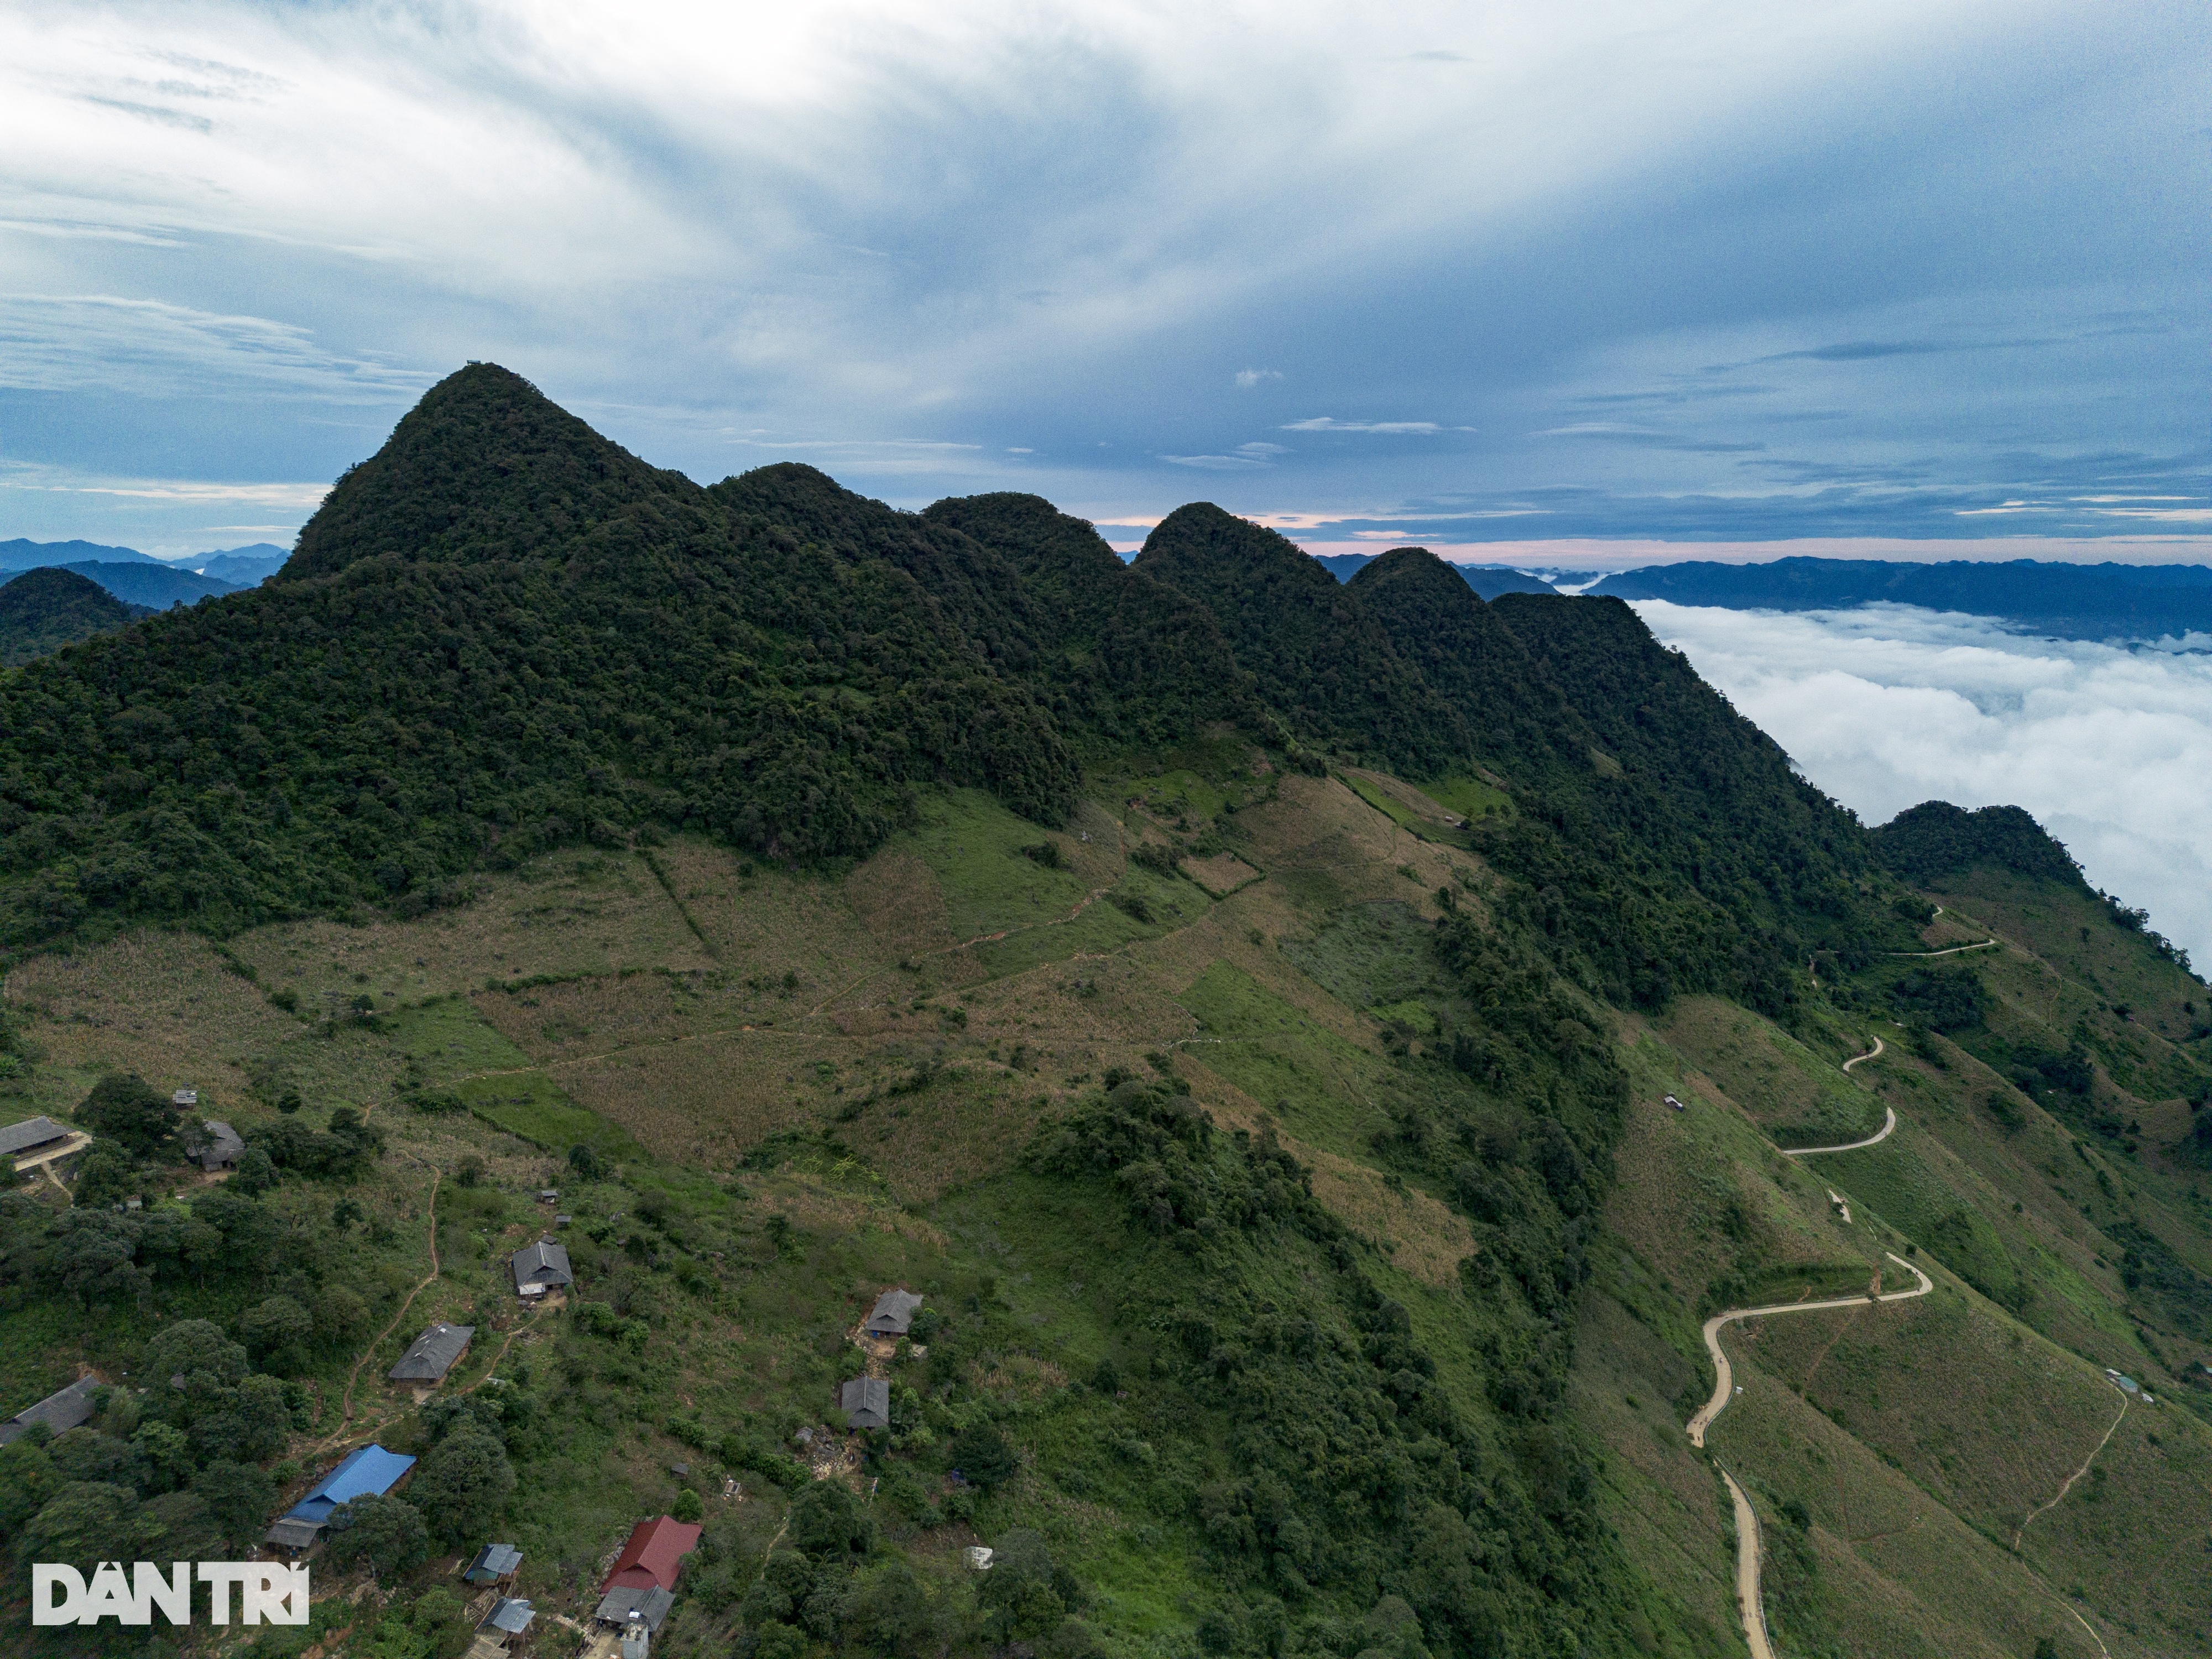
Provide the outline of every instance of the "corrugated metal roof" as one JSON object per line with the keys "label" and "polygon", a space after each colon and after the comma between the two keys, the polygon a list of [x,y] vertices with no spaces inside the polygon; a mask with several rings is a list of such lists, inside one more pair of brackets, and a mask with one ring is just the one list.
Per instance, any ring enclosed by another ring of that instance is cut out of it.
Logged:
{"label": "corrugated metal roof", "polygon": [[511,1261],[511,1270],[517,1287],[530,1283],[566,1285],[574,1283],[570,1259],[565,1247],[549,1240],[541,1240],[515,1253]]}
{"label": "corrugated metal roof", "polygon": [[476,1328],[441,1323],[427,1329],[386,1375],[392,1380],[441,1381],[468,1346]]}
{"label": "corrugated metal roof", "polygon": [[326,1521],[331,1511],[340,1504],[362,1496],[386,1493],[414,1465],[417,1459],[372,1444],[356,1449],[288,1513],[288,1517],[321,1522]]}
{"label": "corrugated metal roof", "polygon": [[520,1548],[511,1544],[494,1543],[485,1547],[463,1575],[469,1582],[488,1582],[514,1573],[519,1567],[523,1557]]}
{"label": "corrugated metal roof", "polygon": [[620,1626],[629,1625],[634,1613],[648,1631],[656,1634],[672,1607],[674,1598],[671,1590],[654,1585],[617,1587],[607,1592],[595,1611],[594,1618],[607,1623]]}
{"label": "corrugated metal roof", "polygon": [[513,1598],[501,1598],[494,1607],[478,1628],[495,1629],[509,1635],[516,1634],[526,1630],[535,1613],[530,1601]]}
{"label": "corrugated metal roof", "polygon": [[665,1516],[638,1523],[601,1587],[603,1590],[625,1586],[641,1588],[653,1583],[672,1592],[683,1559],[696,1547],[702,1528],[698,1525],[681,1522]]}

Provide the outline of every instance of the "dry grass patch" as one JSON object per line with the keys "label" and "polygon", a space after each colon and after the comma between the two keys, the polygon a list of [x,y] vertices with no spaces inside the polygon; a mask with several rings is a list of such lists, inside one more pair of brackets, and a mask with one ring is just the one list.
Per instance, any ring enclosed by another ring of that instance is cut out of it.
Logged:
{"label": "dry grass patch", "polygon": [[537,861],[520,872],[479,877],[472,903],[409,921],[376,921],[359,927],[321,920],[257,929],[232,941],[236,952],[256,966],[265,986],[289,986],[300,995],[302,1011],[366,992],[380,1005],[477,988],[487,980],[591,974],[649,965],[704,969],[711,962],[644,860],[630,853],[572,850]]}
{"label": "dry grass patch", "polygon": [[90,950],[34,957],[8,976],[9,1001],[34,1016],[33,1037],[49,1059],[35,1075],[34,1085],[59,1092],[40,1105],[70,1109],[96,1076],[114,1070],[135,1071],[164,1090],[188,1085],[200,1089],[204,1109],[232,1110],[248,1098],[250,1062],[256,1054],[301,1039],[306,1030],[298,1021],[268,1004],[259,988],[233,972],[206,940],[197,936],[147,931],[125,934]]}
{"label": "dry grass patch", "polygon": [[817,1234],[848,1234],[870,1229],[889,1233],[943,1253],[950,1248],[946,1236],[931,1221],[907,1212],[882,1192],[861,1191],[788,1168],[767,1175],[744,1174],[738,1183],[767,1212],[783,1214],[798,1228]]}
{"label": "dry grass patch", "polygon": [[1208,893],[1217,897],[1226,896],[1250,882],[1258,879],[1261,872],[1232,854],[1224,853],[1203,859],[1186,858],[1180,864],[1181,871]]}

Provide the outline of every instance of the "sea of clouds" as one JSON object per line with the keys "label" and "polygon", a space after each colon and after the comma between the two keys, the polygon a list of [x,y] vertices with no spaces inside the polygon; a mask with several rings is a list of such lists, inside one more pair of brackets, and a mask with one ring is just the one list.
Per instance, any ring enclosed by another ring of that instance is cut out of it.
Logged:
{"label": "sea of clouds", "polygon": [[2091,883],[2151,912],[2151,926],[2188,950],[2201,972],[2212,964],[2212,637],[2128,647],[2023,636],[1986,619],[1884,604],[1836,612],[1792,614],[1687,607],[1650,600],[1634,606],[1661,640],[1682,650],[1702,675],[1785,748],[1802,774],[1874,824],[1931,798],[1970,807],[2005,803],[2024,807],[2069,848]]}

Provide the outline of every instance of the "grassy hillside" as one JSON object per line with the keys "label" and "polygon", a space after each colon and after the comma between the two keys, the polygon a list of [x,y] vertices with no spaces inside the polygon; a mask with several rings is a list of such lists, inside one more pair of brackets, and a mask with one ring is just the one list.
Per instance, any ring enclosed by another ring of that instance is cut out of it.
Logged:
{"label": "grassy hillside", "polygon": [[[14,1411],[88,1365],[118,1388],[89,1428],[0,1453],[0,1534],[19,1611],[27,1561],[228,1550],[367,1437],[425,1459],[381,1559],[343,1535],[318,1556],[316,1627],[258,1637],[254,1653],[426,1659],[466,1645],[453,1565],[492,1535],[520,1542],[543,1652],[568,1654],[606,1559],[640,1513],[696,1514],[707,1530],[656,1651],[672,1655],[1525,1656],[1741,1653],[1729,1475],[1759,1516],[1765,1618],[1787,1654],[2208,1653],[2212,1238],[2204,988],[2135,913],[2090,892],[2007,818],[1936,836],[1933,864],[1866,836],[1617,605],[1521,595],[1487,607],[1425,554],[1391,554],[1341,588],[1280,539],[1202,507],[1170,518],[1134,567],[1033,497],[983,496],[905,515],[784,466],[701,490],[608,446],[500,370],[448,380],[338,491],[279,578],[3,678],[14,946],[0,1030],[0,1121],[45,1112],[94,1130],[95,1148],[0,1195],[1,1404]],[[441,1317],[478,1327],[455,1376],[420,1400],[380,1378],[413,1334]],[[160,1103],[187,1085],[249,1145],[235,1176],[204,1180]],[[504,1276],[508,1253],[547,1232],[569,1245],[580,1282],[560,1304],[524,1307]],[[1714,1385],[1701,1327],[1731,1309],[1846,1300],[1723,1328],[1737,1384],[1701,1450],[1684,1430]],[[890,1384],[890,1427],[847,1434],[835,1389],[865,1370]],[[855,1338],[889,1285],[926,1297],[909,1340]]]}

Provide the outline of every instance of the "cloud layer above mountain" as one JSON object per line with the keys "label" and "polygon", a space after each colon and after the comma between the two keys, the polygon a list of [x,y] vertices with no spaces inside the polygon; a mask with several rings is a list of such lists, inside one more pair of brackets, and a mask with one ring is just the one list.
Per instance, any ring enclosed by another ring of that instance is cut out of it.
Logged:
{"label": "cloud layer above mountain", "polygon": [[2207,813],[2206,779],[2212,778],[2212,639],[2192,638],[2187,653],[2021,638],[1981,619],[1889,605],[1793,616],[1679,606],[1652,600],[1634,606],[1662,640],[1683,650],[1699,672],[1785,748],[1805,775],[1874,823],[1930,798],[1971,807],[2002,803],[2024,806],[2069,848],[2091,882],[2150,912],[2154,927],[2188,949],[2198,964],[2212,964],[2212,813]]}
{"label": "cloud layer above mountain", "polygon": [[373,449],[419,388],[470,357],[501,360],[646,456],[705,477],[795,457],[901,502],[988,488],[1034,488],[1101,520],[1156,518],[1200,489],[1250,514],[1300,515],[1322,539],[1677,538],[2212,532],[2200,391],[2212,292],[2212,140],[2203,102],[2212,11],[2160,0],[2118,10],[1985,0],[1851,0],[1815,8],[1632,0],[1582,5],[1012,3],[617,6],[612,0],[354,0],[279,8],[239,0],[30,1],[0,10],[0,531],[125,539],[266,531],[276,518],[247,495],[187,509],[152,485],[312,485]]}

